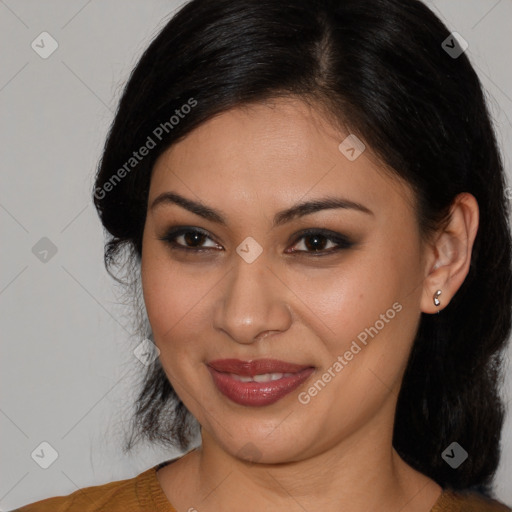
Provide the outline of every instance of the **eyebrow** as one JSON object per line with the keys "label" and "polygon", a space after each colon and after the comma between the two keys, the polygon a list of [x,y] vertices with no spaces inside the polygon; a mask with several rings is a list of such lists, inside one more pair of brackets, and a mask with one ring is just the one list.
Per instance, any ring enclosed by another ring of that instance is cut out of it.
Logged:
{"label": "eyebrow", "polygon": [[[290,221],[293,219],[327,209],[349,209],[359,211],[366,214],[373,215],[375,214],[365,206],[357,202],[351,201],[344,198],[327,196],[313,200],[300,203],[275,214],[273,222],[274,228]],[[151,210],[160,205],[167,204],[176,204],[193,213],[207,220],[226,226],[226,217],[224,213],[200,202],[186,198],[174,192],[164,192],[155,198],[150,207]]]}

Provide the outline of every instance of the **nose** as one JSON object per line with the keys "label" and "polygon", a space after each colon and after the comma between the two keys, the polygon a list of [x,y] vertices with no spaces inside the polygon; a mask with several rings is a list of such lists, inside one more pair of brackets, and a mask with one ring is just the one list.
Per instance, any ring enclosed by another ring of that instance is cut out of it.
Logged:
{"label": "nose", "polygon": [[238,257],[225,280],[222,280],[220,297],[216,304],[214,315],[214,328],[223,331],[234,341],[241,344],[250,344],[262,339],[272,333],[283,332],[290,328],[292,316],[288,300],[291,295],[290,291],[274,271],[269,267],[265,258],[261,255],[256,261],[249,263]]}

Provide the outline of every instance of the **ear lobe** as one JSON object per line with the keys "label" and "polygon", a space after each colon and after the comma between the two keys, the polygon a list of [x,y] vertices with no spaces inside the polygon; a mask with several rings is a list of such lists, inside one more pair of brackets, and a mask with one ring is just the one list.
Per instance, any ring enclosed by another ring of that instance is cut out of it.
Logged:
{"label": "ear lobe", "polygon": [[421,301],[421,311],[432,315],[447,306],[464,281],[469,271],[471,260],[472,249],[478,228],[479,216],[478,204],[474,196],[468,193],[462,193],[457,196],[450,211],[450,217],[448,222],[437,236],[435,242],[429,246],[431,256],[428,260],[431,266],[432,257],[434,257],[434,263],[424,280],[423,295]]}

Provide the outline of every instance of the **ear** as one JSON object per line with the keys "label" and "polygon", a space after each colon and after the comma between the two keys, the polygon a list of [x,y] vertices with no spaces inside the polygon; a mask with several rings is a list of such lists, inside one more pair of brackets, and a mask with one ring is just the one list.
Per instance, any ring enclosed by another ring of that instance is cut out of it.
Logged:
{"label": "ear", "polygon": [[[450,219],[446,226],[433,237],[433,241],[428,244],[425,262],[425,276],[421,301],[421,311],[430,314],[436,313],[446,307],[462,284],[469,271],[471,259],[471,254],[479,223],[479,209],[477,201],[473,195],[465,192],[460,194],[454,199],[450,211]],[[440,305],[435,307],[434,296],[437,290],[442,290],[438,298]]]}

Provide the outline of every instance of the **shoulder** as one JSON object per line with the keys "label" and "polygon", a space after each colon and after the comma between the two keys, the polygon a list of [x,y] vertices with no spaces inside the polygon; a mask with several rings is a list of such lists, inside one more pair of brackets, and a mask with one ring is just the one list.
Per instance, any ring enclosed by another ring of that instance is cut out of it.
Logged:
{"label": "shoulder", "polygon": [[441,495],[431,512],[512,512],[512,509],[504,504],[494,499],[488,498],[478,493],[471,491],[457,491],[446,489]]}
{"label": "shoulder", "polygon": [[108,512],[142,512],[145,508],[149,487],[154,484],[153,477],[158,466],[154,466],[134,477],[128,479],[120,480],[101,485],[85,487],[65,496],[58,496],[45,499],[23,506],[10,512]]}

